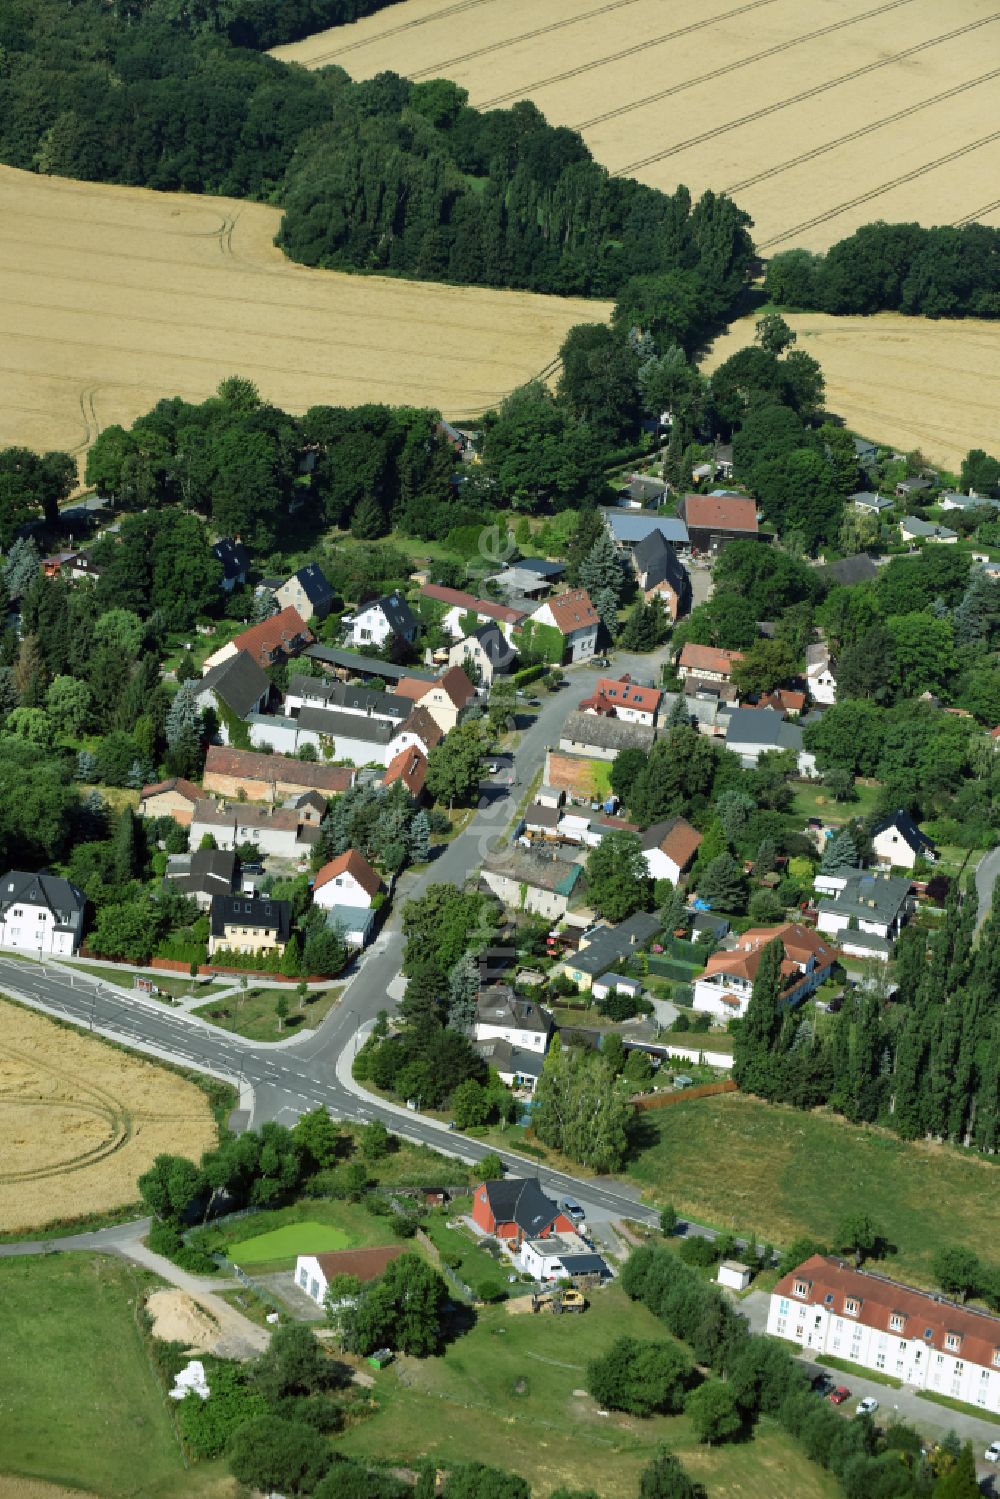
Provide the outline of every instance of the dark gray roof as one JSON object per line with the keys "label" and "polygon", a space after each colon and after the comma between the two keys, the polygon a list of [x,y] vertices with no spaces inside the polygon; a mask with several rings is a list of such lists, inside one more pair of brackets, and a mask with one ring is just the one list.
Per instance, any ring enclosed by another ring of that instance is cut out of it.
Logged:
{"label": "dark gray roof", "polygon": [[36,873],[13,870],[5,874],[0,882],[0,914],[5,915],[10,906],[19,902],[29,905],[46,907],[53,915],[57,929],[78,931],[81,927],[86,900],[84,893],[64,879],[46,872]]}
{"label": "dark gray roof", "polygon": [[612,1272],[604,1259],[596,1253],[590,1252],[585,1252],[578,1254],[560,1256],[560,1262],[567,1275],[571,1277],[586,1275],[599,1275],[603,1280],[612,1278]]}
{"label": "dark gray roof", "polygon": [[557,1203],[545,1195],[535,1179],[506,1178],[502,1180],[485,1182],[485,1186],[492,1215],[498,1224],[514,1222],[528,1237],[535,1237],[552,1225],[559,1213]]}
{"label": "dark gray roof", "polygon": [[666,541],[661,531],[655,530],[633,547],[633,559],[637,573],[646,574],[645,587],[650,589],[663,581],[669,582],[682,601],[690,594],[690,580],[674,549]]}
{"label": "dark gray roof", "polygon": [[906,809],[899,809],[895,812],[872,826],[871,835],[872,839],[882,832],[894,827],[915,852],[925,849],[934,851],[937,847],[932,840],[920,830]]}
{"label": "dark gray roof", "polygon": [[516,564],[519,569],[536,573],[541,577],[549,579],[557,579],[565,573],[565,563],[552,561],[535,557],[521,558]]}
{"label": "dark gray roof", "polygon": [[477,1004],[477,1023],[500,1026],[548,1035],[554,1027],[551,1014],[535,1001],[522,998],[510,985],[496,984],[479,992]]}
{"label": "dark gray roof", "polygon": [[499,1037],[493,1037],[473,1043],[473,1048],[487,1063],[502,1073],[520,1074],[537,1078],[541,1076],[545,1059],[542,1053],[515,1047],[506,1039]]}
{"label": "dark gray roof", "polygon": [[834,897],[825,898],[818,906],[821,910],[891,925],[905,905],[909,895],[910,880],[870,871],[850,870],[844,888]]}
{"label": "dark gray roof", "polygon": [[294,575],[314,608],[320,608],[332,604],[334,597],[334,591],[319,565],[313,562],[301,567]]}
{"label": "dark gray roof", "polygon": [[872,558],[866,554],[859,554],[838,560],[823,567],[820,571],[830,582],[845,586],[849,586],[873,580],[878,576],[878,569]]}
{"label": "dark gray roof", "polygon": [[239,718],[244,718],[270,690],[270,681],[263,669],[248,652],[242,650],[212,668],[197,685],[198,695],[211,691]]}
{"label": "dark gray roof", "polygon": [[250,567],[250,555],[246,548],[240,541],[225,537],[218,540],[212,548],[215,557],[223,564],[224,577],[228,580],[244,576]]}
{"label": "dark gray roof", "polygon": [[572,744],[591,745],[600,748],[620,750],[629,746],[647,750],[655,740],[655,730],[647,726],[619,719],[572,711],[567,716],[560,734],[560,741],[568,741]]}
{"label": "dark gray roof", "polygon": [[211,908],[211,932],[213,937],[225,937],[225,925],[275,930],[279,941],[287,941],[290,929],[291,904],[287,901],[241,895],[228,895],[218,894],[213,897]]}
{"label": "dark gray roof", "polygon": [[556,829],[563,814],[562,809],[547,806],[534,802],[527,810],[525,814],[525,822],[528,827],[539,827],[547,829]]}
{"label": "dark gray roof", "polygon": [[322,736],[351,738],[377,745],[387,745],[398,731],[399,725],[391,719],[371,718],[359,713],[349,713],[319,708],[303,707],[296,720],[284,720],[285,723],[294,722],[301,728]]}
{"label": "dark gray roof", "polygon": [[360,617],[366,610],[377,608],[381,610],[394,633],[400,638],[409,638],[418,628],[418,621],[406,602],[397,592],[362,605],[355,612],[354,618]]}
{"label": "dark gray roof", "polygon": [[376,657],[370,657],[351,651],[341,650],[318,644],[307,646],[302,654],[314,660],[365,676],[378,676],[387,681],[400,679],[404,677],[430,681],[435,679],[435,674],[382,660]]}
{"label": "dark gray roof", "polygon": [[479,642],[489,658],[494,669],[501,672],[506,670],[515,657],[516,652],[507,640],[496,621],[487,621],[470,632]]}
{"label": "dark gray roof", "polygon": [[237,862],[235,853],[231,851],[198,849],[189,854],[174,856],[168,860],[166,877],[181,893],[191,895],[199,892],[212,895],[230,893],[236,884]]}
{"label": "dark gray roof", "polygon": [[314,678],[297,675],[291,678],[288,685],[288,694],[317,700],[330,709],[350,709],[355,713],[404,721],[413,709],[413,701],[409,698],[367,687],[326,678]]}
{"label": "dark gray roof", "polygon": [[646,946],[658,934],[661,924],[657,916],[651,913],[637,912],[616,926],[596,928],[586,947],[564,959],[568,965],[593,977],[599,977],[611,968],[619,959]]}
{"label": "dark gray roof", "polygon": [[779,714],[769,709],[735,708],[729,717],[725,737],[727,747],[740,744],[800,752],[803,747],[803,732],[798,725],[786,722]]}

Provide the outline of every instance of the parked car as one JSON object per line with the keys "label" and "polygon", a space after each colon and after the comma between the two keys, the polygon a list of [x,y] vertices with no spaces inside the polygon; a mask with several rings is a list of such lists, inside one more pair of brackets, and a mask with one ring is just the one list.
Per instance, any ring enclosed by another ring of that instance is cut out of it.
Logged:
{"label": "parked car", "polygon": [[1000,1441],[995,1441],[986,1449],[985,1454],[986,1460],[992,1462],[1000,1462]]}
{"label": "parked car", "polygon": [[574,1199],[567,1197],[561,1201],[560,1206],[562,1211],[575,1222],[579,1223],[585,1220],[585,1212],[581,1205]]}
{"label": "parked car", "polygon": [[858,1403],[856,1410],[856,1415],[867,1415],[872,1414],[878,1409],[879,1403],[875,1397],[868,1396],[862,1398]]}
{"label": "parked car", "polygon": [[828,1397],[831,1403],[840,1406],[850,1398],[851,1392],[846,1386],[839,1386],[832,1391]]}
{"label": "parked car", "polygon": [[832,1380],[828,1374],[821,1372],[812,1381],[812,1388],[815,1393],[821,1396],[826,1396],[830,1393],[832,1385]]}

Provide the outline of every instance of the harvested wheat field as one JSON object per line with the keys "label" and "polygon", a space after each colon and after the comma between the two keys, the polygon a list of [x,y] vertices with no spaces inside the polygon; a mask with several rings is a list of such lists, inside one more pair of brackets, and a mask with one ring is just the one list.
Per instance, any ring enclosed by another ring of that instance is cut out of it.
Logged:
{"label": "harvested wheat field", "polygon": [[315,404],[355,404],[371,401],[435,406],[454,416],[474,415],[550,364],[570,326],[608,315],[606,304],[513,292],[434,285],[308,269],[289,262],[272,243],[281,216],[276,208],[234,200],[74,182],[0,167],[0,443],[83,451],[108,424],[130,422],[164,396],[203,401],[229,373],[255,380],[265,398],[296,414]]}
{"label": "harvested wheat field", "polygon": [[[1000,452],[1000,329],[996,323],[975,320],[939,321],[885,314],[869,317],[837,317],[814,313],[782,314],[798,336],[798,346],[819,360],[826,382],[826,406],[861,434],[905,451],[917,448],[930,460],[955,470],[970,447]],[[704,369],[709,372],[741,347],[754,342],[754,316],[735,322],[715,343]]]}
{"label": "harvested wheat field", "polygon": [[975,218],[1000,225],[1000,134],[993,105],[1000,76],[1000,16],[991,0],[827,0],[820,6],[808,0],[676,0],[545,0],[406,0],[352,26],[334,29],[278,49],[274,55],[312,67],[336,63],[358,78],[389,69],[419,80],[443,75],[466,87],[473,105],[488,109],[531,97],[553,123],[580,129],[597,159],[614,171],[670,191],[681,181],[697,194],[707,188],[729,192],[754,217],[756,243],[765,253],[794,245],[818,250],[874,218],[945,223]]}
{"label": "harvested wheat field", "polygon": [[159,1152],[177,1152],[196,1158],[216,1141],[216,1129],[208,1101],[199,1088],[155,1064],[118,1051],[89,1036],[58,1026],[41,1015],[4,1003],[0,1056],[0,1232],[19,1232],[61,1220],[109,1210],[137,1200],[136,1180]]}

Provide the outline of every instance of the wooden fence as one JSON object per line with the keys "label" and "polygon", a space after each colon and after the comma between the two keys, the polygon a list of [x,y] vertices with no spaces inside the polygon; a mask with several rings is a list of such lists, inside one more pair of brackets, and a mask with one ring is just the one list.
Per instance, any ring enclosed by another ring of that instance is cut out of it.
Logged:
{"label": "wooden fence", "polygon": [[656,1110],[679,1104],[690,1100],[738,1091],[736,1083],[730,1078],[719,1082],[695,1086],[677,1092],[650,1095],[633,1098],[631,1102],[636,1111]]}

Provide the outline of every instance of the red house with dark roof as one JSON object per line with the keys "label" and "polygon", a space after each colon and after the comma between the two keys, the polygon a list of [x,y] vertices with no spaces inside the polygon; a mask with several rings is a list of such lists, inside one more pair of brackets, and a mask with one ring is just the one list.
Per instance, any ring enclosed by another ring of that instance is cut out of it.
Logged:
{"label": "red house with dark roof", "polygon": [[481,1183],[474,1192],[472,1218],[484,1233],[520,1245],[524,1239],[546,1238],[553,1233],[576,1233],[577,1225],[563,1213],[552,1199],[548,1198],[534,1179],[506,1178]]}

